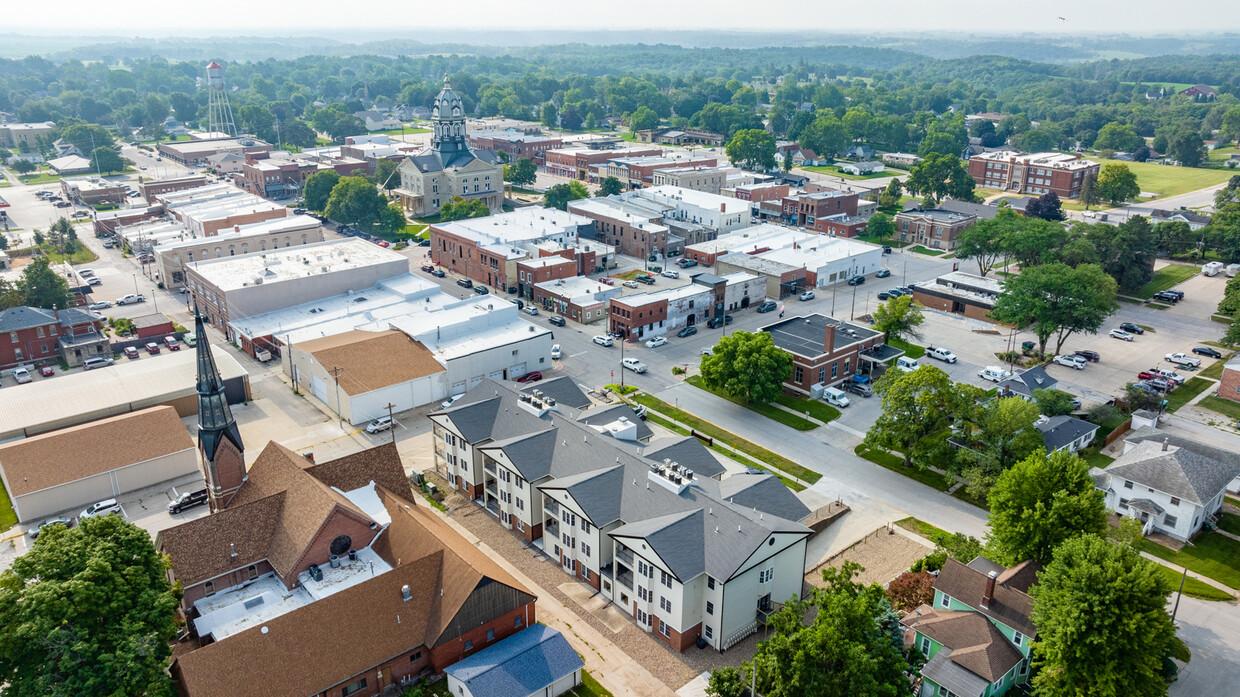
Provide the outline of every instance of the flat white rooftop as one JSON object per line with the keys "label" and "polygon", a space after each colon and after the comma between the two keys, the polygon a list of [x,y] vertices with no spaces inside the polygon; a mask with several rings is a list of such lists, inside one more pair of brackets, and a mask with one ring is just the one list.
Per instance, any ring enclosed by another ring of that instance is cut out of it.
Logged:
{"label": "flat white rooftop", "polygon": [[406,257],[360,239],[342,239],[229,257],[191,262],[186,265],[223,292],[256,283],[260,277],[262,285],[310,276],[338,272],[391,262],[407,262]]}
{"label": "flat white rooftop", "polygon": [[570,264],[575,266],[576,262],[572,260],[555,255],[524,260],[520,263],[528,268],[539,269]]}
{"label": "flat white rooftop", "polygon": [[855,257],[867,253],[881,253],[881,246],[835,237],[817,235],[815,240],[807,241],[796,247],[786,247],[761,254],[763,258],[773,261],[790,264],[796,266],[803,265],[810,269],[815,269],[833,261]]}
{"label": "flat white rooftop", "polygon": [[1028,165],[1046,167],[1054,169],[1072,170],[1083,169],[1099,166],[1099,163],[1082,159],[1075,155],[1063,153],[1048,152],[1029,154],[1006,151],[998,151],[996,152],[988,152],[973,156],[973,159],[1008,163],[1019,162]]}
{"label": "flat white rooftop", "polygon": [[533,241],[555,236],[576,235],[578,227],[591,224],[591,219],[553,208],[527,207],[509,212],[478,218],[455,221],[434,226],[440,230],[485,245],[501,244],[512,245],[518,242]]}
{"label": "flat white rooftop", "polygon": [[155,253],[162,253],[186,247],[192,247],[207,243],[223,242],[271,234],[299,232],[321,228],[321,222],[305,214],[244,225],[224,230],[213,236],[199,237],[186,230],[183,225],[175,224],[182,232],[179,239],[161,242],[154,250]]}
{"label": "flat white rooftop", "polygon": [[639,197],[674,206],[678,208],[684,205],[696,207],[722,213],[734,213],[750,211],[750,202],[743,201],[730,197],[668,185],[640,189],[632,193]]}
{"label": "flat white rooftop", "polygon": [[776,249],[803,243],[821,235],[812,232],[770,224],[760,224],[720,235],[714,240],[688,246],[687,249],[707,254],[718,254],[736,252],[750,252],[763,249]]}
{"label": "flat white rooftop", "polygon": [[577,276],[569,278],[547,281],[535,284],[539,288],[559,296],[568,298],[572,300],[583,299],[593,295],[599,302],[610,295],[615,297],[623,293],[622,288],[615,286],[608,286],[597,281],[584,276]]}

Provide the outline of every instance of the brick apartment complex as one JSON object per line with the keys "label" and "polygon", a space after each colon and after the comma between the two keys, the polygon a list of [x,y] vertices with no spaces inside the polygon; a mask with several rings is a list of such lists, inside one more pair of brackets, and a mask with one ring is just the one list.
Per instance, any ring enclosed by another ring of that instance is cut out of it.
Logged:
{"label": "brick apartment complex", "polygon": [[968,164],[968,171],[978,185],[1011,193],[1041,194],[1053,192],[1062,198],[1078,198],[1083,180],[1092,173],[1096,177],[1100,169],[1099,163],[1081,159],[1078,155],[1058,153],[1025,154],[1010,152],[987,152],[970,157]]}
{"label": "brick apartment complex", "polygon": [[592,169],[604,164],[609,160],[621,157],[649,157],[662,155],[663,148],[656,146],[634,147],[618,149],[558,148],[544,150],[544,167],[549,174],[584,181],[591,180]]}
{"label": "brick apartment complex", "polygon": [[64,360],[69,366],[80,366],[87,357],[111,357],[110,342],[101,329],[101,320],[85,310],[74,308],[52,310],[23,306],[17,306],[0,312],[0,369],[7,369],[22,365],[44,364]]}
{"label": "brick apartment complex", "polygon": [[497,129],[482,129],[469,132],[468,139],[471,148],[507,153],[510,163],[522,158],[528,158],[537,165],[542,165],[545,160],[544,153],[549,150],[559,148],[562,143],[561,137],[538,134],[531,135],[517,130]]}
{"label": "brick apartment complex", "polygon": [[857,216],[858,193],[839,190],[829,190],[815,193],[789,195],[782,199],[782,217],[785,222],[792,225],[824,231],[815,225],[818,219],[840,214]]}
{"label": "brick apartment complex", "polygon": [[850,379],[855,375],[870,372],[871,365],[862,365],[863,361],[871,362],[889,360],[903,353],[885,346],[882,334],[860,325],[814,313],[809,315],[790,318],[760,328],[770,334],[776,346],[790,353],[794,360],[792,372],[784,382],[785,391],[798,396],[808,396],[813,385],[832,386]]}
{"label": "brick apartment complex", "polygon": [[914,209],[900,212],[895,216],[894,221],[899,239],[933,249],[951,251],[955,249],[957,234],[978,222],[978,216],[939,209],[920,210]]}
{"label": "brick apartment complex", "polygon": [[173,178],[143,181],[138,184],[138,189],[143,199],[149,202],[154,201],[156,196],[167,193],[205,186],[208,182],[206,176],[199,174]]}
{"label": "brick apartment complex", "polygon": [[516,266],[522,260],[544,256],[548,252],[538,248],[545,243],[556,250],[555,254],[577,262],[575,267],[583,273],[592,273],[597,263],[597,249],[589,241],[593,226],[590,219],[569,212],[533,207],[486,217],[434,224],[429,227],[431,259],[437,265],[497,290],[505,291],[510,287],[517,287],[520,277]]}

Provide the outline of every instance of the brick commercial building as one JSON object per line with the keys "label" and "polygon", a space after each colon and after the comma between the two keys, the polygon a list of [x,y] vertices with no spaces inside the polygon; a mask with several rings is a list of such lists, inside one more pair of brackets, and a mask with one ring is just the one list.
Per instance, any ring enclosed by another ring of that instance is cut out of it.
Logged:
{"label": "brick commercial building", "polygon": [[569,203],[569,210],[596,220],[596,237],[608,244],[617,247],[621,253],[644,259],[659,255],[672,256],[681,252],[687,244],[697,244],[715,239],[718,235],[739,229],[749,224],[751,214],[748,203],[728,197],[666,185],[632,191],[603,198],[585,199]]}
{"label": "brick commercial building", "polygon": [[318,167],[309,161],[281,160],[269,158],[249,159],[242,165],[237,183],[246,192],[267,198],[285,198],[295,195],[302,189],[306,178],[318,171]]}
{"label": "brick commercial building", "polygon": [[214,183],[199,187],[164,193],[157,196],[156,201],[164,206],[165,211],[195,237],[212,236],[220,231],[243,225],[288,217],[291,213],[290,209],[225,183]]}
{"label": "brick commercial building", "polygon": [[636,131],[634,134],[638,142],[667,144],[668,145],[686,145],[691,144],[711,146],[720,146],[726,142],[726,136],[707,131],[694,129],[682,129],[662,128],[660,129],[647,129]]}
{"label": "brick commercial building", "polygon": [[735,253],[741,253],[753,255],[798,244],[803,244],[817,237],[814,233],[771,224],[761,224],[735,230],[729,233],[720,235],[714,240],[687,246],[684,252],[684,257],[693,260],[706,267],[714,266],[719,256]]}
{"label": "brick commercial building", "polygon": [[500,129],[483,129],[470,132],[468,137],[470,148],[506,153],[511,163],[521,158],[528,158],[537,165],[541,165],[545,162],[544,154],[547,150],[559,148],[563,140],[557,136],[548,136],[540,134],[528,134],[518,130]]}
{"label": "brick commercial building", "polygon": [[745,271],[765,278],[769,297],[781,299],[809,289],[822,288],[847,281],[854,276],[865,276],[881,268],[883,258],[880,246],[838,237],[814,234],[808,240],[788,242],[786,237],[758,243],[765,246],[778,242],[781,246],[763,251],[745,251],[716,256],[716,272],[722,274]]}
{"label": "brick commercial building", "polygon": [[180,177],[143,181],[138,184],[138,189],[143,199],[149,202],[155,201],[156,197],[162,194],[201,187],[208,184],[207,176],[199,174]]}
{"label": "brick commercial building", "polygon": [[180,164],[191,167],[204,167],[212,155],[227,153],[238,155],[243,157],[257,153],[269,152],[274,149],[272,144],[247,136],[236,138],[219,138],[161,143],[157,146],[160,154]]}
{"label": "brick commercial building", "polygon": [[1092,173],[1096,177],[1100,169],[1100,163],[1084,160],[1074,154],[1052,153],[1026,154],[1010,152],[986,152],[969,158],[968,170],[978,186],[1002,190],[1009,193],[1044,194],[1052,191],[1062,198],[1078,198],[1083,180]]}
{"label": "brick commercial building", "polygon": [[607,161],[605,175],[618,178],[627,188],[636,189],[653,185],[654,171],[659,169],[697,167],[714,167],[719,159],[712,155],[685,153],[670,153],[665,155],[634,157],[629,156],[612,158]]}
{"label": "brick commercial building", "polygon": [[534,284],[557,280],[571,278],[581,275],[578,262],[573,259],[555,255],[534,258],[527,258],[516,263],[518,286],[518,294],[525,298],[532,298]]}
{"label": "brick commercial building", "polygon": [[82,309],[72,308],[49,310],[25,306],[18,306],[0,311],[0,369],[8,369],[23,365],[45,364],[63,361],[70,366],[80,366],[85,359],[93,357],[111,357],[110,342],[101,327],[101,318]]}
{"label": "brick commercial building", "polygon": [[568,202],[568,211],[594,221],[594,238],[614,247],[621,254],[645,259],[656,253],[667,254],[669,235],[668,227],[660,223],[665,208],[642,201],[630,201],[614,196],[603,198],[591,198]]}
{"label": "brick commercial building", "polygon": [[51,121],[35,123],[0,123],[0,147],[10,148],[22,152],[39,152],[38,136],[51,133],[55,130],[56,124]]}
{"label": "brick commercial building", "polygon": [[322,224],[318,219],[303,214],[250,224],[235,226],[231,229],[218,231],[214,235],[203,237],[195,236],[182,228],[176,239],[166,239],[160,232],[158,243],[149,247],[155,257],[154,266],[159,277],[167,288],[182,287],[185,282],[184,265],[196,261],[233,256],[323,242],[324,236]]}
{"label": "brick commercial building", "polygon": [[670,333],[682,327],[704,325],[711,319],[759,304],[765,300],[765,281],[761,277],[747,273],[734,273],[724,276],[702,273],[694,276],[692,282],[686,285],[657,291],[612,298],[610,304],[610,330],[626,338],[643,339]]}
{"label": "brick commercial building", "polygon": [[99,212],[94,215],[93,227],[95,235],[100,237],[109,236],[126,226],[132,225],[162,217],[165,212],[164,204],[156,203],[145,207]]}
{"label": "brick commercial building", "polygon": [[653,170],[652,181],[653,186],[668,185],[718,195],[726,184],[731,168],[721,167],[685,166],[687,167],[670,167]]}
{"label": "brick commercial building", "polygon": [[955,250],[958,234],[978,222],[978,216],[967,213],[961,213],[939,209],[914,209],[900,212],[893,218],[900,241],[917,244],[931,249],[950,251]]}
{"label": "brick commercial building", "polygon": [[789,195],[789,187],[786,183],[765,182],[752,184],[740,185],[722,191],[722,195],[729,195],[740,200],[757,204],[763,201],[781,201]]}
{"label": "brick commercial building", "polygon": [[608,160],[624,157],[631,158],[657,156],[662,155],[663,149],[657,146],[639,147],[641,146],[612,149],[568,148],[552,148],[544,151],[544,166],[547,173],[558,176],[584,181],[591,180],[592,169],[605,164]]}
{"label": "brick commercial building", "polygon": [[812,229],[816,231],[840,237],[856,237],[865,234],[868,226],[868,219],[860,216],[844,214],[838,214],[816,219]]}
{"label": "brick commercial building", "polygon": [[969,273],[956,271],[936,278],[932,283],[920,283],[914,286],[913,298],[928,309],[965,316],[971,319],[994,322],[990,315],[998,295],[1002,292],[1003,283],[995,277],[983,277]]}
{"label": "brick commercial building", "polygon": [[487,380],[478,385],[448,409],[431,414],[435,466],[454,487],[477,501],[498,525],[540,546],[586,593],[596,593],[673,651],[685,651],[698,639],[723,652],[757,630],[758,620],[801,592],[809,528],[799,523],[811,512],[776,478],[767,474],[725,474],[725,469],[706,447],[689,436],[651,440],[653,433],[625,404],[576,410],[538,391],[519,391],[509,383]]}
{"label": "brick commercial building", "polygon": [[552,208],[526,207],[509,212],[478,218],[432,224],[429,229],[431,258],[436,265],[499,291],[518,287],[519,276],[516,264],[522,260],[548,255],[538,246],[547,243],[560,251],[554,254],[578,261],[579,272],[592,273],[595,261],[588,257],[596,252],[589,240],[594,225],[589,218]]}
{"label": "brick commercial building", "polygon": [[609,313],[609,301],[620,296],[623,291],[623,287],[606,285],[585,277],[573,277],[541,282],[531,287],[532,302],[546,310],[580,323],[587,324],[607,318]]}
{"label": "brick commercial building", "polygon": [[858,193],[839,190],[830,190],[815,193],[790,195],[782,199],[783,220],[788,224],[817,230],[816,221],[821,218],[840,214],[857,216]]}
{"label": "brick commercial building", "polygon": [[776,346],[790,353],[794,360],[792,372],[784,381],[784,390],[799,397],[811,395],[813,386],[834,386],[857,375],[870,374],[877,363],[886,363],[904,353],[883,344],[883,334],[860,325],[814,313],[809,315],[790,318],[760,328],[770,334]]}
{"label": "brick commercial building", "polygon": [[99,177],[92,176],[60,180],[63,196],[70,201],[78,201],[83,204],[90,205],[107,201],[118,205],[126,200],[126,192],[124,183],[110,181]]}

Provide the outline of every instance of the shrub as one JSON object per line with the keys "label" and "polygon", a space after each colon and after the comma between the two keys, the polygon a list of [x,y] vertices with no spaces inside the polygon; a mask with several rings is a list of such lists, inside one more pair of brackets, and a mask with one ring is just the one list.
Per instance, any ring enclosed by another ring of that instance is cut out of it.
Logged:
{"label": "shrub", "polygon": [[930,604],[934,597],[933,585],[936,578],[926,570],[914,572],[905,572],[889,583],[886,592],[895,607],[900,610],[911,611],[924,604]]}
{"label": "shrub", "polygon": [[674,366],[670,369],[673,375],[682,375],[686,373],[686,370],[682,367],[678,366]]}

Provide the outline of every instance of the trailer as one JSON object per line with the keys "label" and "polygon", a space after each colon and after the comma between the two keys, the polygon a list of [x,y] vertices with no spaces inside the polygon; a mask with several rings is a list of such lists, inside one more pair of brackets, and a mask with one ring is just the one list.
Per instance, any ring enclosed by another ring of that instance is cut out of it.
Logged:
{"label": "trailer", "polygon": [[1213,261],[1202,266],[1202,274],[1209,276],[1215,276],[1224,271],[1224,263],[1217,261]]}
{"label": "trailer", "polygon": [[1240,274],[1240,264],[1234,263],[1227,266],[1225,270],[1226,276],[1229,278],[1233,278]]}

